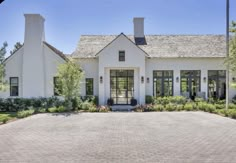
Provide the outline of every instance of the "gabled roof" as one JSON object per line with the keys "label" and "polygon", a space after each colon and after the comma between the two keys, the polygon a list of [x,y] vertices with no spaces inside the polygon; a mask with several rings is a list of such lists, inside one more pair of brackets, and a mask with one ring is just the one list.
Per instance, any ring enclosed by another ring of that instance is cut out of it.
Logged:
{"label": "gabled roof", "polygon": [[24,45],[23,43],[22,46],[18,49],[15,51],[3,61],[3,63],[7,63],[5,62],[8,61],[15,53],[16,55],[16,51],[17,53]]}
{"label": "gabled roof", "polygon": [[138,46],[124,34],[122,33],[115,38],[103,48],[96,54],[95,55],[95,56],[100,55],[98,54],[111,44],[122,35],[123,36],[127,39],[139,49],[143,52],[144,52],[146,56],[149,56],[145,51]]}
{"label": "gabled roof", "polygon": [[[175,58],[182,57],[190,58],[194,58],[221,57],[226,57],[226,40],[224,35],[146,35],[145,38],[146,44],[136,45],[141,49],[147,54],[151,57],[168,58]],[[91,58],[96,57],[96,54],[109,44],[120,35],[82,35],[76,49],[72,54],[72,57],[85,58]],[[125,36],[135,44],[135,39],[133,35],[125,35]]]}
{"label": "gabled roof", "polygon": [[60,51],[56,48],[45,41],[43,43],[54,52],[63,59],[67,61],[68,59],[65,54],[62,54],[64,53]]}
{"label": "gabled roof", "polygon": [[[64,54],[56,48],[48,43],[44,41],[43,43],[50,49],[62,58],[62,59],[67,61],[68,59],[65,54]],[[5,59],[4,62],[4,63],[8,60],[14,55],[16,54],[16,52],[20,50],[24,45],[24,44],[12,54]]]}

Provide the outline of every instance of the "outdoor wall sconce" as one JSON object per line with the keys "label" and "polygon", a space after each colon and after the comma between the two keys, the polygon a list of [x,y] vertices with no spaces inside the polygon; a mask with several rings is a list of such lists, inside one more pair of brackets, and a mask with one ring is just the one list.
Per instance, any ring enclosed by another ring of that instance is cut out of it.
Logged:
{"label": "outdoor wall sconce", "polygon": [[149,77],[147,77],[147,83],[149,83]]}
{"label": "outdoor wall sconce", "polygon": [[234,78],[233,76],[232,81],[235,82],[236,80],[235,76]]}
{"label": "outdoor wall sconce", "polygon": [[176,82],[179,82],[179,77],[176,77]]}
{"label": "outdoor wall sconce", "polygon": [[203,81],[206,82],[206,77],[205,78],[204,76]]}
{"label": "outdoor wall sconce", "polygon": [[141,83],[144,83],[144,78],[145,77],[141,76]]}
{"label": "outdoor wall sconce", "polygon": [[103,83],[103,78],[104,77],[100,76],[100,83]]}

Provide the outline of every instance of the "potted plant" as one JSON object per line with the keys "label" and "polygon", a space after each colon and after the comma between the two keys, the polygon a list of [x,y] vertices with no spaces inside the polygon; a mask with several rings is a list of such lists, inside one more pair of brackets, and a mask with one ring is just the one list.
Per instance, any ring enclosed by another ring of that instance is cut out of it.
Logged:
{"label": "potted plant", "polygon": [[108,106],[112,106],[114,102],[115,101],[111,98],[108,98],[107,103]]}
{"label": "potted plant", "polygon": [[136,106],[137,104],[137,100],[133,98],[131,100],[131,106]]}

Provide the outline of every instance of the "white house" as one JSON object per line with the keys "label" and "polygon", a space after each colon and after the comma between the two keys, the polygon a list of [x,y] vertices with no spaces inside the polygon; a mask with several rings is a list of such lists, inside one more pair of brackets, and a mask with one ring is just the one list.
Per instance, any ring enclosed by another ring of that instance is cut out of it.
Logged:
{"label": "white house", "polygon": [[[99,100],[99,104],[106,104],[108,99],[112,98],[115,104],[125,104],[129,105],[132,98],[136,99],[139,104],[145,104],[145,95],[156,96],[162,96],[183,95],[192,98],[196,96],[207,97],[225,98],[225,69],[224,61],[226,54],[226,44],[224,35],[145,35],[144,30],[144,18],[134,18],[133,22],[134,26],[134,35],[126,35],[122,33],[118,35],[82,35],[77,48],[70,56],[77,59],[85,74],[82,84],[81,96],[92,95],[98,96]],[[6,78],[10,84],[10,89],[0,94],[1,97],[49,97],[55,95],[54,89],[54,85],[56,78],[57,65],[66,61],[66,56],[61,52],[46,42],[44,36],[44,18],[38,14],[25,14],[25,37],[23,47],[6,59]],[[236,94],[236,90],[231,88],[229,92],[231,98]],[[234,82],[234,76],[230,75],[230,82]]]}

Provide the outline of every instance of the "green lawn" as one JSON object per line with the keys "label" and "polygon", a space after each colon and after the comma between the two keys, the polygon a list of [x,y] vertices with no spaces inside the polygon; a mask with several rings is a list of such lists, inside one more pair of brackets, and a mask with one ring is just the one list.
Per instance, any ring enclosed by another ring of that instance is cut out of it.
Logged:
{"label": "green lawn", "polygon": [[1,124],[4,120],[5,119],[6,119],[7,117],[8,121],[16,118],[17,115],[16,112],[0,112],[0,122]]}

